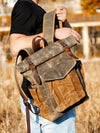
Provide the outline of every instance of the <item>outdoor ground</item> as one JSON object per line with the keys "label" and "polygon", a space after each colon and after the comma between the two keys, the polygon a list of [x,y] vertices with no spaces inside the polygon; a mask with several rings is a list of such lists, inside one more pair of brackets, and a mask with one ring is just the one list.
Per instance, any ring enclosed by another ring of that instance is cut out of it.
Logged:
{"label": "outdoor ground", "polygon": [[[12,62],[7,62],[9,63],[4,63],[3,66],[0,66],[0,133],[26,133],[24,117],[21,112],[20,110],[19,99],[19,93],[15,82],[14,75],[14,63]],[[76,109],[77,113],[76,124],[76,129],[77,133],[100,133],[100,61],[96,61],[92,62],[84,62],[83,65],[85,73],[85,78],[87,90],[89,96],[89,100],[78,107]]]}

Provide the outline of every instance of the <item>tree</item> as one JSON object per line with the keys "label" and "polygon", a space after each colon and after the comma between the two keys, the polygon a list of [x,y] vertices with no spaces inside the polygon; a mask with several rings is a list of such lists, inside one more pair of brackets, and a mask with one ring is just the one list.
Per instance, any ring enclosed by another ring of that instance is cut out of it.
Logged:
{"label": "tree", "polygon": [[100,6],[100,0],[81,0],[81,5],[83,12],[88,14],[89,13],[95,13],[97,8]]}

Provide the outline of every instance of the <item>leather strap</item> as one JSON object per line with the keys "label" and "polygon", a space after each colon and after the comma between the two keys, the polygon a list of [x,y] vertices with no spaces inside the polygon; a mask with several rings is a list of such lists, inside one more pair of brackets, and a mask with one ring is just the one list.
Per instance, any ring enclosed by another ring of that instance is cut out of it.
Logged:
{"label": "leather strap", "polygon": [[30,126],[30,116],[29,109],[32,113],[37,114],[40,112],[35,113],[32,111],[30,103],[28,102],[28,98],[23,91],[20,86],[18,82],[17,75],[16,64],[17,66],[19,56],[23,57],[21,58],[23,59],[28,56],[32,54],[32,52],[33,54],[32,49],[28,48],[30,49],[26,48],[28,49],[20,50],[19,52],[16,59],[15,68],[15,78],[17,86],[19,90],[19,92],[21,96],[23,99],[23,101],[26,107],[26,115],[27,129],[27,133],[31,133]]}
{"label": "leather strap", "polygon": [[31,133],[30,126],[30,115],[29,110],[31,107],[29,103],[28,104],[28,100],[24,100],[24,103],[26,107],[26,115],[27,127],[27,133]]}
{"label": "leather strap", "polygon": [[[32,111],[30,103],[28,102],[28,98],[23,91],[18,82],[17,75],[16,64],[17,66],[19,56],[21,56],[22,60],[25,59],[27,60],[25,61],[27,61],[29,65],[29,69],[32,70],[34,77],[35,81],[36,79],[36,84],[40,85],[41,83],[41,81],[35,66],[31,61],[29,57],[28,56],[32,54],[33,54],[33,52],[31,48],[26,48],[28,49],[24,49],[20,50],[16,58],[15,69],[15,78],[17,86],[19,90],[19,92],[21,96],[23,99],[23,101],[26,107],[26,115],[27,129],[27,133],[31,133],[30,126],[30,115],[29,110],[33,113],[38,115],[40,112],[40,110],[39,110],[35,113]],[[45,46],[47,46],[48,45],[46,41],[41,37],[39,36],[43,41]],[[33,39],[33,46],[35,42],[36,44],[35,39],[37,38]],[[38,43],[40,43],[39,41]]]}
{"label": "leather strap", "polygon": [[[46,47],[48,44],[46,40],[42,37],[40,36],[35,36],[37,37],[33,38],[32,43],[32,47],[33,53],[37,51],[42,48]],[[43,46],[41,48],[40,45],[42,39],[42,42]]]}
{"label": "leather strap", "polygon": [[33,62],[31,62],[30,58],[29,57],[29,56],[25,58],[29,65],[29,69],[33,72],[34,78],[36,82],[36,84],[40,85],[41,84],[41,80],[38,74],[38,72]]}
{"label": "leather strap", "polygon": [[62,45],[67,55],[76,60],[78,60],[78,56],[77,58],[71,51],[69,46],[61,40],[58,40],[59,44]]}

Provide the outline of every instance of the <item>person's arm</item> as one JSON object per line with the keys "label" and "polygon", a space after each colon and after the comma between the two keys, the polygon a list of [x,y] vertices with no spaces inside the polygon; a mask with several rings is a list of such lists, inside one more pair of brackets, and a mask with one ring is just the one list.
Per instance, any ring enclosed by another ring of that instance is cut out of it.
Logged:
{"label": "person's arm", "polygon": [[[16,56],[19,50],[27,47],[32,47],[32,41],[34,37],[39,36],[43,37],[43,33],[37,34],[38,35],[33,35],[29,36],[24,34],[19,34],[16,32],[17,33],[12,33],[10,36],[10,46],[11,52],[13,56]],[[68,23],[68,22],[65,17],[64,17],[65,19],[63,22],[66,26],[66,27],[59,29],[55,29],[55,38],[60,39],[66,38],[67,37],[71,35],[73,35],[76,39],[77,40],[79,41],[81,37],[80,36],[78,33],[71,28],[70,27]],[[60,16],[63,16],[63,15],[60,14]],[[21,21],[23,20],[21,19],[20,19]],[[15,22],[15,19],[14,20]],[[26,27],[27,29],[27,26]]]}
{"label": "person's arm", "polygon": [[37,18],[35,14],[36,14],[36,4],[31,5],[29,2],[25,1],[20,1],[16,3],[13,9],[11,18],[11,22],[10,37],[10,49],[13,56],[16,56],[18,54],[19,50],[24,48],[29,47],[31,48],[32,46],[32,41],[34,37],[39,36],[43,36],[42,33],[35,35],[31,35],[31,33],[33,29],[33,34],[35,34],[35,29],[37,22]]}
{"label": "person's arm", "polygon": [[[29,36],[21,34],[14,34],[16,33],[10,35],[10,46],[11,52],[13,56],[16,56],[19,50],[27,47],[32,47],[32,41],[34,37],[39,36],[43,37],[43,33],[42,33],[35,35]],[[59,39],[63,39],[71,35],[73,35],[76,39],[77,40],[79,41],[81,37],[80,36],[78,33],[71,28],[62,28],[60,29],[56,29],[55,32],[55,38]]]}
{"label": "person's arm", "polygon": [[22,49],[27,47],[31,48],[32,46],[32,41],[34,37],[39,36],[43,37],[43,34],[42,33],[35,35],[28,36],[23,34],[20,34],[14,33],[10,35],[10,49],[13,56],[17,56],[18,51]]}

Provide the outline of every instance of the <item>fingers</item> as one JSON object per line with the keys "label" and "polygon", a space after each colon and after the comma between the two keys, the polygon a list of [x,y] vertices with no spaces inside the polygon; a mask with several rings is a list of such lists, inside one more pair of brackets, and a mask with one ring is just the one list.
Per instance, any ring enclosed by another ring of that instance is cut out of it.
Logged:
{"label": "fingers", "polygon": [[58,20],[60,20],[64,22],[65,21],[67,12],[65,7],[61,6],[62,7],[58,7],[56,10],[56,12]]}
{"label": "fingers", "polygon": [[78,34],[80,33],[78,33],[74,30],[71,28],[59,28],[61,29],[56,29],[55,32],[55,37],[58,39],[62,39],[66,38],[70,36],[74,36],[77,41],[79,42],[81,38],[82,37]]}
{"label": "fingers", "polygon": [[81,37],[79,33],[72,29],[72,34],[79,43],[81,38]]}
{"label": "fingers", "polygon": [[[76,31],[74,29],[71,28],[68,28],[66,29],[66,32],[69,32],[70,35],[74,36],[77,41],[80,42],[81,37],[80,34]],[[68,34],[68,33],[67,34]]]}
{"label": "fingers", "polygon": [[80,37],[75,34],[72,34],[77,41],[80,42]]}
{"label": "fingers", "polygon": [[61,30],[65,30],[65,34],[64,31],[63,32],[62,36],[64,33],[65,35],[65,37],[72,36],[70,35],[74,36],[77,41],[80,42],[81,37],[79,33],[73,29],[71,28],[67,28],[69,27],[65,28],[61,28],[63,29]]}
{"label": "fingers", "polygon": [[59,11],[65,10],[67,9],[63,6],[59,6],[59,8],[58,6],[56,10]]}

